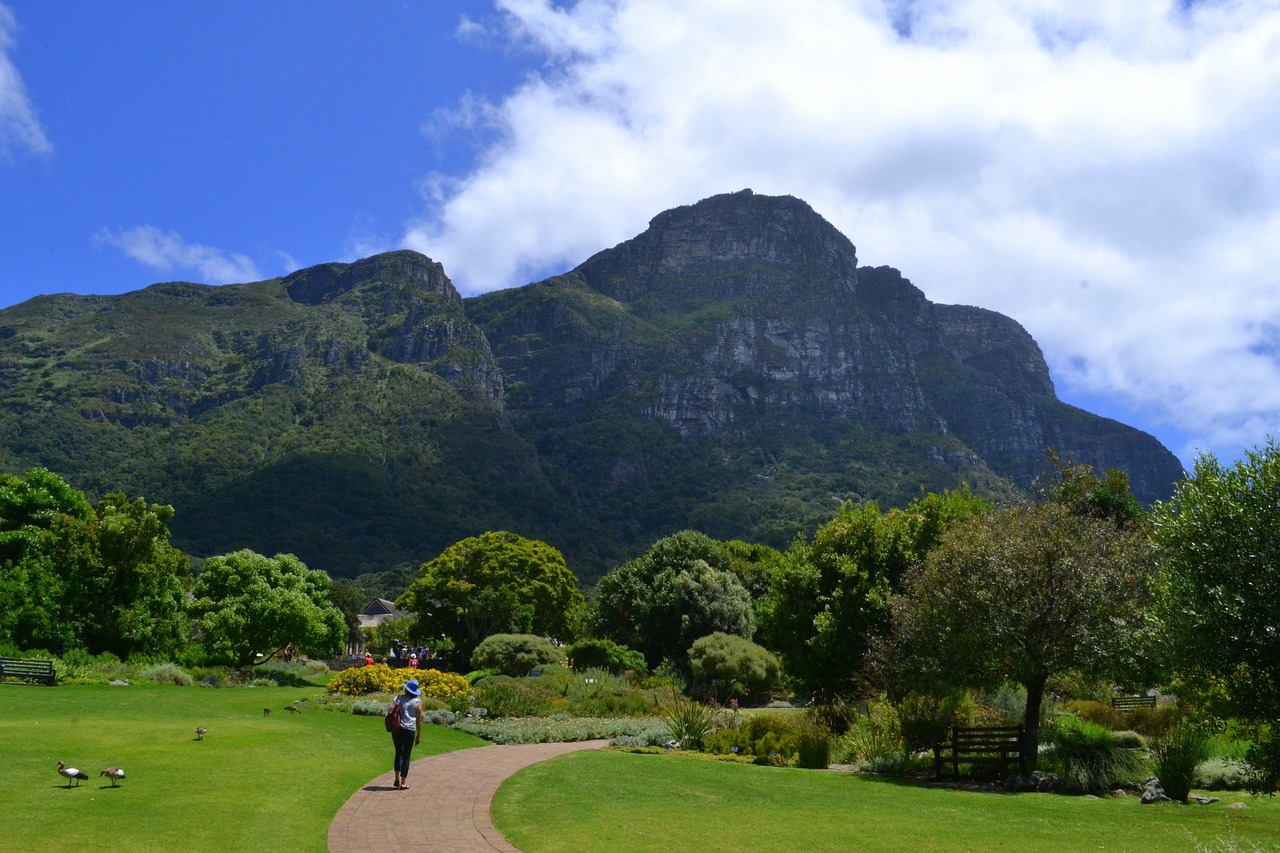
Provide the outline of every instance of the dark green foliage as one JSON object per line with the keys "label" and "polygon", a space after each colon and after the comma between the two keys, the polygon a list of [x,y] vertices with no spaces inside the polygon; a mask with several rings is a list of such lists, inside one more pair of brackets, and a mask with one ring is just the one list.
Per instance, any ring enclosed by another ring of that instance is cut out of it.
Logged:
{"label": "dark green foliage", "polygon": [[947,740],[952,726],[964,727],[973,725],[977,707],[972,695],[965,689],[952,689],[939,696],[922,693],[912,693],[903,698],[897,709],[900,721],[902,740],[907,750],[915,752],[931,749],[934,744]]}
{"label": "dark green foliage", "polygon": [[187,558],[169,544],[169,526],[173,508],[129,500],[121,493],[108,494],[92,509],[82,495],[48,470],[35,469],[22,479],[8,475],[0,477],[0,640],[8,639],[25,647],[44,647],[59,653],[76,647],[126,657],[137,653],[172,654],[182,647],[188,634],[184,603]]}
{"label": "dark green foliage", "polygon": [[771,589],[759,608],[762,642],[781,656],[787,674],[800,692],[833,695],[858,685],[861,667],[875,637],[886,629],[888,598],[910,565],[925,555],[952,524],[991,507],[966,489],[921,497],[904,509],[882,513],[875,503],[842,506],[836,516],[820,528],[811,542],[796,540],[773,571]]}
{"label": "dark green foliage", "polygon": [[528,539],[506,531],[490,532],[454,543],[434,559],[422,565],[419,577],[397,601],[398,606],[416,615],[416,629],[422,637],[447,636],[454,644],[465,660],[484,638],[496,633],[530,633],[570,641],[576,611],[584,606],[584,599],[560,552],[543,542]]}
{"label": "dark green foliage", "polygon": [[1271,439],[1264,449],[1250,451],[1230,469],[1209,455],[1198,458],[1193,475],[1179,485],[1173,500],[1156,508],[1154,516],[1165,581],[1159,607],[1172,661],[1189,688],[1226,699],[1225,712],[1258,722],[1280,720],[1280,568],[1280,445]]}
{"label": "dark green foliage", "polygon": [[564,651],[543,637],[526,634],[494,634],[485,638],[475,649],[471,657],[471,664],[474,668],[496,670],[507,676],[523,676],[543,665],[550,664],[563,664],[565,660]]}
{"label": "dark green foliage", "polygon": [[689,651],[688,658],[693,675],[706,686],[714,686],[714,694],[721,703],[740,696],[752,702],[766,698],[770,690],[776,686],[780,673],[776,657],[765,648],[740,636],[716,632],[695,641]]}
{"label": "dark green foliage", "polygon": [[830,761],[831,747],[831,737],[830,732],[820,728],[808,726],[801,730],[797,745],[796,763],[798,767],[806,769],[826,769]]}
{"label": "dark green foliage", "polygon": [[655,542],[644,555],[608,573],[597,586],[597,633],[642,652],[651,669],[666,659],[684,665],[689,647],[699,638],[718,631],[750,638],[755,628],[750,595],[730,567],[732,558],[724,545],[696,531],[684,531]]}
{"label": "dark green foliage", "polygon": [[644,674],[646,667],[644,657],[641,653],[607,639],[595,638],[588,638],[577,641],[568,647],[567,655],[570,666],[579,671],[595,668],[603,669],[615,674],[631,673],[637,675]]}
{"label": "dark green foliage", "polygon": [[1188,719],[1180,719],[1153,741],[1150,748],[1156,774],[1167,797],[1185,804],[1196,781],[1196,771],[1200,764],[1210,758],[1210,734],[1204,727]]}
{"label": "dark green foliage", "polygon": [[551,712],[555,696],[548,686],[538,683],[538,679],[517,678],[504,675],[494,675],[479,680],[474,686],[474,702],[477,707],[484,708],[490,717],[527,717],[546,716]]}
{"label": "dark green foliage", "polygon": [[899,655],[892,669],[898,682],[931,685],[954,684],[993,688],[1006,681],[1017,682],[1027,689],[1025,754],[1035,756],[1045,683],[1052,674],[1076,669],[1100,674],[1123,664],[1135,637],[1144,625],[1154,567],[1146,536],[1102,519],[1076,513],[1060,502],[1032,508],[1015,508],[975,515],[952,526],[916,569],[912,569],[894,606],[894,647]]}

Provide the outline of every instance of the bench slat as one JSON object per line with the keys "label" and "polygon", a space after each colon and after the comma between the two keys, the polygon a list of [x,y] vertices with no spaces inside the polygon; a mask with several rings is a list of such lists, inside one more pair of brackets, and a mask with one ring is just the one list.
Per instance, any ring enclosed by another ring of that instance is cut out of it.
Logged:
{"label": "bench slat", "polygon": [[54,685],[56,681],[56,674],[53,667],[53,661],[46,659],[32,659],[0,658],[0,683],[10,678],[38,681],[48,685]]}

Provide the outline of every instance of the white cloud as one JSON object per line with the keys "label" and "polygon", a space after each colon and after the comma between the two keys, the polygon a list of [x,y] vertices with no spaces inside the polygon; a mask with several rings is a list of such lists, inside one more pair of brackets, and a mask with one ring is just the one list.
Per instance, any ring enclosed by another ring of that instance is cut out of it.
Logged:
{"label": "white cloud", "polygon": [[96,242],[118,248],[128,257],[150,268],[166,274],[177,273],[193,276],[194,281],[211,284],[239,283],[262,280],[264,277],[250,258],[245,255],[187,242],[177,233],[164,231],[154,226],[145,225],[117,232],[104,228],[95,235]]}
{"label": "white cloud", "polygon": [[0,159],[10,160],[18,148],[40,155],[46,155],[52,152],[52,146],[46,136],[27,95],[24,83],[10,56],[15,47],[14,35],[18,29],[16,18],[7,6],[0,4]]}
{"label": "white cloud", "polygon": [[510,42],[540,50],[546,66],[498,104],[462,104],[454,122],[485,121],[498,134],[471,173],[426,181],[427,213],[408,228],[403,242],[442,261],[461,291],[473,293],[516,284],[572,265],[643,230],[649,218],[666,208],[740,188],[803,198],[858,244],[862,263],[896,265],[935,301],[983,305],[1016,318],[1041,342],[1060,387],[1105,398],[1190,437],[1176,452],[1188,461],[1195,446],[1232,457],[1280,424],[1280,20],[1280,6],[1264,0],[747,0],[499,0]]}

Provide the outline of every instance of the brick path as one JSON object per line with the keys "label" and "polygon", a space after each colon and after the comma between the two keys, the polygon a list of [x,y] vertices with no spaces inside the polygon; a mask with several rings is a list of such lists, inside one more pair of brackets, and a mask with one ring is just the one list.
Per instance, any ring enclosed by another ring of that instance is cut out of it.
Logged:
{"label": "brick path", "polygon": [[489,813],[491,799],[502,782],[524,767],[569,752],[604,747],[606,740],[583,742],[481,747],[461,750],[412,761],[408,790],[394,790],[392,771],[378,777],[357,792],[343,805],[328,830],[329,853],[352,853],[410,851],[425,853],[484,853],[491,851],[518,851],[491,824]]}

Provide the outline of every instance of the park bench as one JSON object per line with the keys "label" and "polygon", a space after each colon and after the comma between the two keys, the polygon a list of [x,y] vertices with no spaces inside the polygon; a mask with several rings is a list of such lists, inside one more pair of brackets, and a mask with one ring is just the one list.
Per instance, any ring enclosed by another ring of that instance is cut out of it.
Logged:
{"label": "park bench", "polygon": [[0,657],[0,682],[4,682],[10,679],[19,679],[41,683],[51,686],[56,685],[56,676],[53,666],[53,661],[49,659],[27,659]]}
{"label": "park bench", "polygon": [[934,744],[934,765],[936,778],[943,778],[946,767],[949,763],[953,778],[960,778],[960,764],[998,768],[1002,778],[1008,776],[1010,763],[1022,764],[1022,750],[1023,728],[1014,726],[961,727],[953,726],[950,730],[949,740]]}
{"label": "park bench", "polygon": [[1140,708],[1156,708],[1157,700],[1155,696],[1139,695],[1141,696],[1118,696],[1111,699],[1112,707],[1118,710],[1128,711]]}

